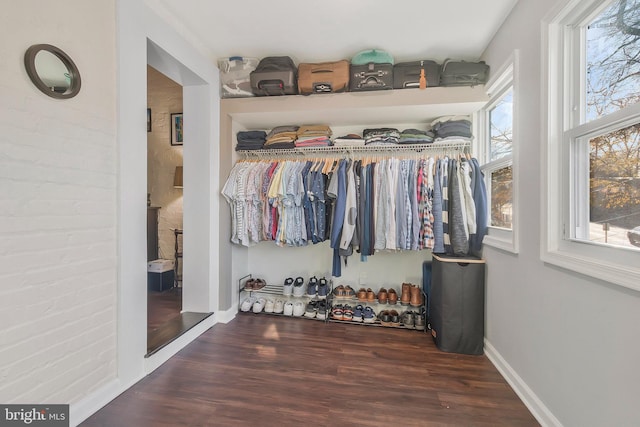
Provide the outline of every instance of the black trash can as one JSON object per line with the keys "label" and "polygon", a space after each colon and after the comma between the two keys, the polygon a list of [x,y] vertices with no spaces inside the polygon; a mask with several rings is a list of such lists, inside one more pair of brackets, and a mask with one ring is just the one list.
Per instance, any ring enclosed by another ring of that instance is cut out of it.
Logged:
{"label": "black trash can", "polygon": [[429,318],[431,329],[431,333],[437,347],[443,351],[464,354],[478,355],[483,354],[484,324],[485,272],[485,261],[475,257],[457,257],[438,254],[433,254],[430,289],[429,308]]}

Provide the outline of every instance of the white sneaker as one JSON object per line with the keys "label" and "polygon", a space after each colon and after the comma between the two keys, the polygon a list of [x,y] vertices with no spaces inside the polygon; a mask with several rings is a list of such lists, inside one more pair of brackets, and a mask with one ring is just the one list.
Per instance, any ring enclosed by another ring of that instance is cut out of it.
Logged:
{"label": "white sneaker", "polygon": [[283,313],[286,316],[292,316],[293,314],[293,303],[289,301],[288,301],[284,304]]}
{"label": "white sneaker", "polygon": [[293,316],[300,317],[304,315],[305,311],[305,306],[302,302],[298,301],[293,304]]}
{"label": "white sneaker", "polygon": [[284,301],[279,299],[275,301],[274,308],[273,312],[278,314],[282,314],[284,309]]}
{"label": "white sneaker", "polygon": [[292,278],[286,278],[283,287],[283,295],[286,296],[291,296],[292,294],[293,288],[293,284],[294,282]]}
{"label": "white sneaker", "polygon": [[264,309],[264,312],[267,313],[273,313],[275,308],[274,301],[273,299],[267,299],[266,302]]}
{"label": "white sneaker", "polygon": [[243,300],[241,304],[240,309],[242,312],[246,312],[250,311],[255,301],[255,298],[251,297],[248,297]]}
{"label": "white sneaker", "polygon": [[306,287],[304,283],[304,279],[302,277],[298,277],[295,281],[293,288],[293,296],[296,297],[301,297],[305,295],[306,295],[307,288]]}
{"label": "white sneaker", "polygon": [[260,313],[264,308],[265,303],[266,305],[267,300],[263,298],[258,298],[253,304],[253,312],[256,313]]}

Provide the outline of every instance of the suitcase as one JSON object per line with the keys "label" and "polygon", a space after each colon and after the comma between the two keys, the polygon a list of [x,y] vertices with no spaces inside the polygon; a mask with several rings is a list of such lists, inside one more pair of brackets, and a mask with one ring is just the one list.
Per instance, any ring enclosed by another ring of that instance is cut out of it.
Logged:
{"label": "suitcase", "polygon": [[351,92],[393,89],[393,65],[390,63],[371,63],[361,65],[357,65],[351,64],[350,69],[350,76],[349,87]]}
{"label": "suitcase", "polygon": [[393,89],[416,88],[420,87],[420,82],[421,70],[424,70],[424,73],[426,81],[426,87],[434,87],[440,85],[440,65],[431,60],[422,60],[395,64],[393,70]]}
{"label": "suitcase", "polygon": [[342,61],[318,63],[300,63],[298,69],[298,88],[300,93],[306,95],[314,93],[320,93],[343,92],[348,88],[349,80],[349,63],[346,59]]}
{"label": "suitcase", "polygon": [[252,92],[250,80],[250,73],[255,70],[259,62],[258,58],[248,58],[239,56],[235,56],[219,60],[218,64],[220,71],[221,98],[251,97],[255,96]]}
{"label": "suitcase", "polygon": [[279,57],[266,57],[261,60],[256,68],[250,75],[251,88],[253,93],[258,96],[281,95],[292,95],[298,93],[297,86],[297,69],[292,59],[288,56],[281,56]]}
{"label": "suitcase", "polygon": [[489,76],[489,67],[484,61],[478,62],[455,61],[447,60],[442,65],[441,69],[440,84],[443,86],[473,86],[486,83]]}

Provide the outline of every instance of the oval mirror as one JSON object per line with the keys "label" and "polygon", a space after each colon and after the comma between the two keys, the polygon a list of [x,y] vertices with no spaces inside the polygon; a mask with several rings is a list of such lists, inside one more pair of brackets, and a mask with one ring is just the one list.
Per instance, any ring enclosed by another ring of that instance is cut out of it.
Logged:
{"label": "oval mirror", "polygon": [[30,47],[27,51],[24,58],[26,71],[34,85],[45,94],[54,98],[65,99],[73,97],[79,92],[81,84],[81,80],[79,72],[75,64],[67,54],[60,49],[54,46],[46,44],[38,44]]}

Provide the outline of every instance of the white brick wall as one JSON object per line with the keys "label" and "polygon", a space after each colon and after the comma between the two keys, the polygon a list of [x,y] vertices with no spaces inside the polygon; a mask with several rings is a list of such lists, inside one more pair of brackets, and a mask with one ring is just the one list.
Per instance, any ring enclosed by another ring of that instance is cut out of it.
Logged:
{"label": "white brick wall", "polygon": [[[11,14],[2,14],[0,25],[4,34],[12,34],[0,41],[4,58],[0,66],[0,225],[0,403],[74,403],[116,377],[116,338],[117,244],[116,240],[117,162],[115,107],[115,5],[113,0],[88,4],[80,0],[64,0],[52,3],[29,0],[13,5]],[[37,91],[28,79],[21,60],[27,47],[37,43],[50,43],[67,52],[79,66],[83,85],[79,96],[69,100],[54,100]],[[33,23],[35,10],[47,19]]]}

